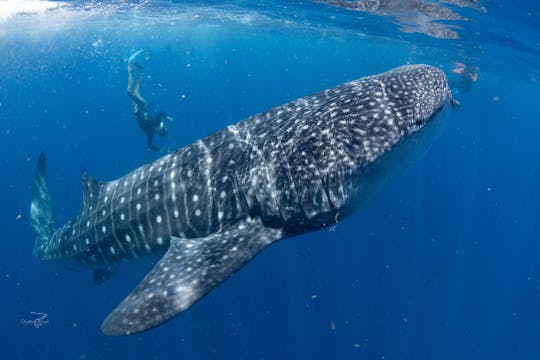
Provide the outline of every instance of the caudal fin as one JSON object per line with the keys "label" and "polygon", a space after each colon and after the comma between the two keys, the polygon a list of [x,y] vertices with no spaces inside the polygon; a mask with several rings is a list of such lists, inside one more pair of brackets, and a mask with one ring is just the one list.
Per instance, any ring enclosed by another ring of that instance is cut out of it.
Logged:
{"label": "caudal fin", "polygon": [[52,210],[50,198],[47,181],[47,177],[46,162],[44,153],[42,152],[39,158],[36,174],[34,182],[33,193],[30,212],[31,224],[36,237],[34,249],[34,255],[36,254],[37,250],[40,246],[48,241],[54,232],[52,214]]}

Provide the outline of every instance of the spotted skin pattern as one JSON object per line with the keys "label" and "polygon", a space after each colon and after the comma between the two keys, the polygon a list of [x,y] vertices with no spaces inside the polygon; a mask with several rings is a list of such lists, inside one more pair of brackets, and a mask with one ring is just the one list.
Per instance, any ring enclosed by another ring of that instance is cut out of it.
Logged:
{"label": "spotted skin pattern", "polygon": [[264,248],[277,240],[336,224],[369,189],[365,180],[370,168],[419,130],[452,99],[445,75],[440,69],[426,65],[407,65],[381,74],[359,79],[289,103],[251,117],[141,167],[114,181],[102,183],[83,174],[83,204],[80,214],[57,230],[53,232],[43,155],[39,162],[31,211],[36,240],[34,255],[42,260],[64,260],[99,269],[118,263],[152,255],[164,256],[143,280],[104,321],[101,328],[107,335],[129,335],[157,326],[185,310],[238,270]]}

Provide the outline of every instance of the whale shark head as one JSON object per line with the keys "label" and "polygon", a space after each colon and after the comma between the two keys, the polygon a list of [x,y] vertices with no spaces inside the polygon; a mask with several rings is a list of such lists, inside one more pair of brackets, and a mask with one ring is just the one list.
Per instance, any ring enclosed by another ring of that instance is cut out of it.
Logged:
{"label": "whale shark head", "polygon": [[[334,156],[329,156],[322,166],[328,166],[329,181],[326,190],[330,195],[333,206],[341,208],[340,214],[346,214],[374,193],[374,190],[398,173],[427,150],[444,126],[446,114],[455,102],[450,91],[444,71],[429,65],[405,65],[383,73],[359,79],[350,83],[350,88],[341,89],[333,96],[344,100],[335,102],[341,109],[336,116],[338,125],[333,127],[334,141]],[[352,174],[348,188],[342,185],[347,174]],[[339,147],[340,141],[344,146]]]}
{"label": "whale shark head", "polygon": [[380,80],[391,109],[395,112],[396,117],[401,120],[401,125],[405,130],[407,134],[411,134],[421,129],[432,119],[441,112],[445,111],[448,107],[454,107],[457,103],[454,99],[448,85],[445,73],[441,70],[435,67],[427,65],[405,65],[383,74]]}

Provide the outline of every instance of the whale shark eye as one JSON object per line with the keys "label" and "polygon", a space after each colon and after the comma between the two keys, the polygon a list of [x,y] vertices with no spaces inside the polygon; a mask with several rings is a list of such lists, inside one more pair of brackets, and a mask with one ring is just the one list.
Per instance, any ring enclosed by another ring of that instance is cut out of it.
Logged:
{"label": "whale shark eye", "polygon": [[414,124],[416,126],[421,126],[423,125],[423,121],[421,120],[416,120]]}

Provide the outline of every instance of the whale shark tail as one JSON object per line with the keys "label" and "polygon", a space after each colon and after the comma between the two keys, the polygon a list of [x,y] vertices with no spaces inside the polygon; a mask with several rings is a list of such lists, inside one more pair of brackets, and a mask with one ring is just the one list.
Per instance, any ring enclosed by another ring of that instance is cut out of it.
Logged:
{"label": "whale shark tail", "polygon": [[31,225],[36,237],[34,249],[34,254],[36,254],[37,249],[47,242],[51,237],[54,232],[53,223],[51,202],[48,188],[47,179],[46,161],[44,153],[42,152],[39,158],[35,179],[34,181],[33,194],[30,211]]}

